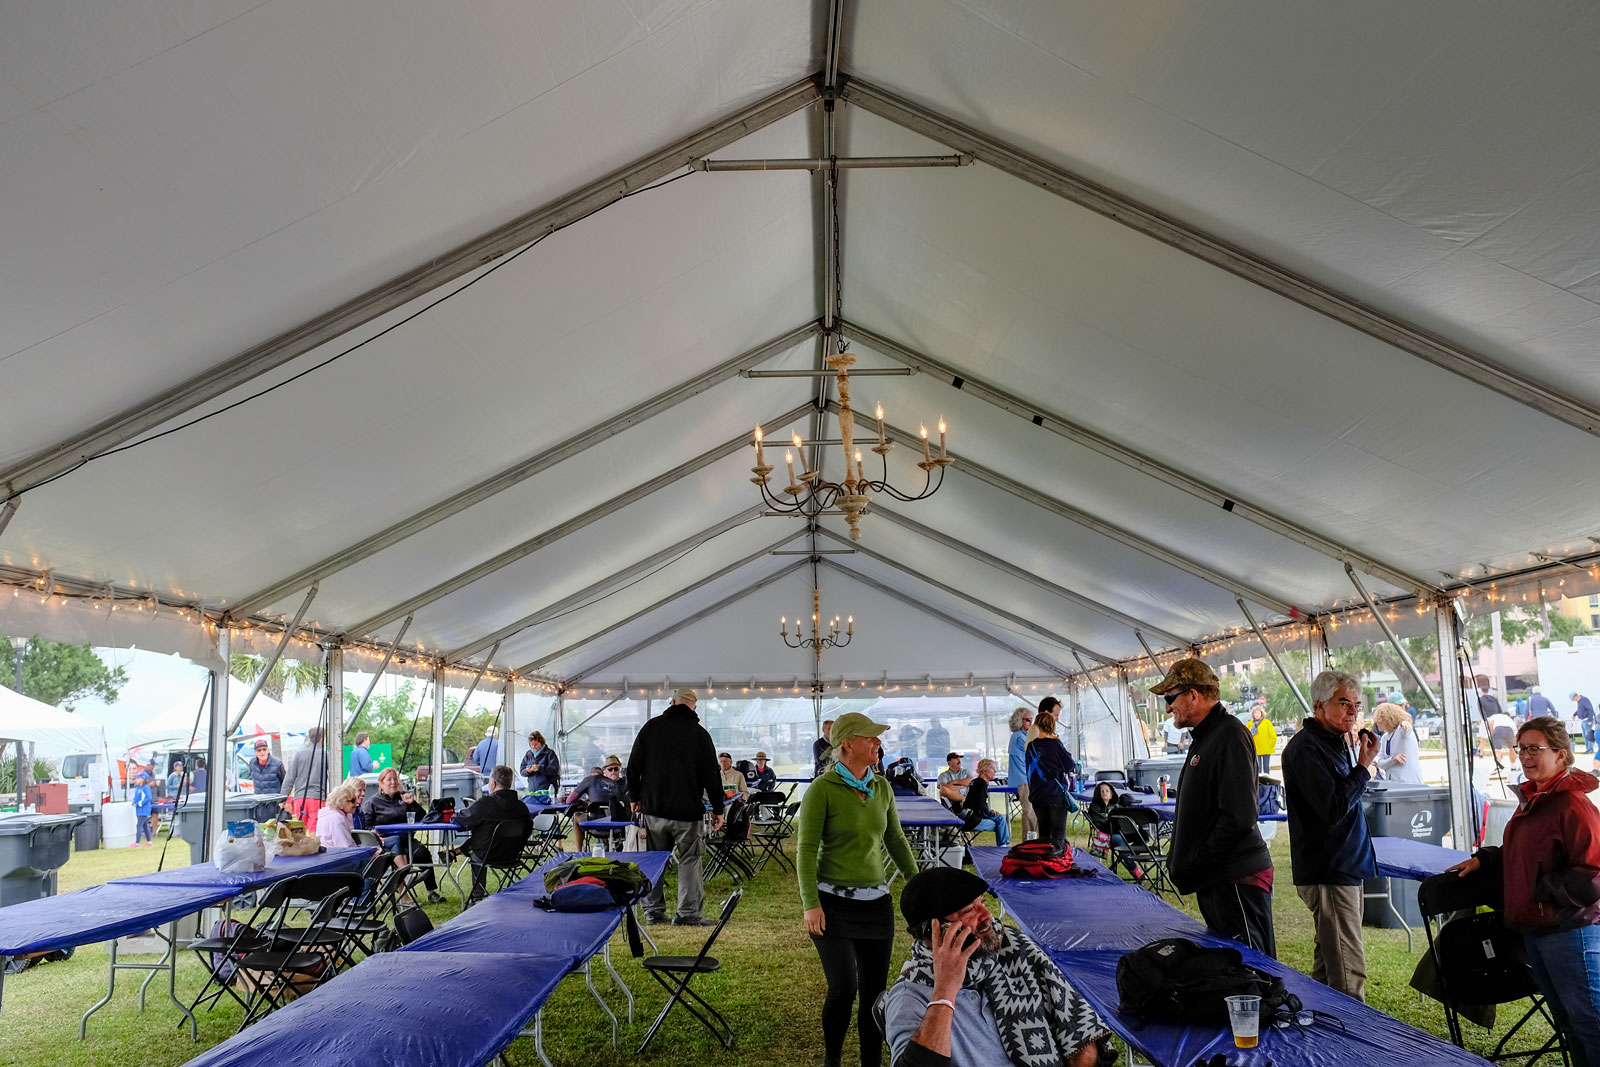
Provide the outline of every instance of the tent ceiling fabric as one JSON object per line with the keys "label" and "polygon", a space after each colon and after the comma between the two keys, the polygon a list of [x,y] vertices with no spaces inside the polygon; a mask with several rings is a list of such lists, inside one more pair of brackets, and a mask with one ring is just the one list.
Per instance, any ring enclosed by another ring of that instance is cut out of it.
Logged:
{"label": "tent ceiling fabric", "polygon": [[[807,371],[831,340],[801,332],[825,311],[820,178],[802,171],[676,172],[671,177],[386,312],[154,428],[162,435],[25,492],[0,541],[5,566],[273,616],[293,613],[316,577],[315,629],[383,642],[411,615],[407,643],[473,660],[499,639],[494,665],[597,686],[662,678],[811,678],[815,658],[780,644],[769,619],[809,606],[810,570],[769,551],[811,546],[805,522],[762,515],[743,438],[761,420],[780,481],[788,431],[837,438],[834,416],[813,420],[814,378],[739,378],[728,361],[780,338],[758,369]],[[845,170],[839,180],[840,310],[862,368],[898,367],[906,349],[1039,410],[1009,410],[937,373],[855,379],[854,401],[906,431],[947,418],[953,465],[936,497],[863,519],[860,550],[819,567],[824,610],[857,616],[856,642],[824,655],[820,676],[1043,675],[1075,668],[1072,646],[1123,661],[1144,655],[1131,620],[1159,647],[1235,631],[1241,591],[1264,619],[1329,611],[1353,594],[1331,543],[1375,562],[1380,597],[1591,552],[1600,444],[1593,435],[981,161],[965,168]],[[395,5],[376,23],[349,7],[270,0],[216,8],[118,4],[86,22],[47,4],[0,10],[0,203],[14,221],[0,273],[0,472],[572,193],[801,83],[823,65],[827,4],[791,0]],[[1600,18],[1570,7],[1302,7],[1169,5],[1158,20],[1110,6],[859,0],[845,21],[843,72],[1078,174],[1589,406],[1600,405],[1593,353],[1600,336],[1600,151],[1588,134]],[[822,150],[823,110],[799,102],[715,151],[716,159],[814,157]],[[944,155],[951,148],[847,102],[835,108],[840,155]],[[7,607],[0,623],[139,641],[135,626],[92,617],[93,605]],[[1171,471],[1162,477],[1032,422],[1032,414],[1069,421]],[[897,485],[921,483],[905,443],[887,463]],[[839,551],[845,524],[824,517],[816,547]],[[1250,514],[1252,507],[1317,535],[1296,540]],[[165,612],[156,644],[186,648]],[[839,446],[822,446],[825,475],[839,471]]]}

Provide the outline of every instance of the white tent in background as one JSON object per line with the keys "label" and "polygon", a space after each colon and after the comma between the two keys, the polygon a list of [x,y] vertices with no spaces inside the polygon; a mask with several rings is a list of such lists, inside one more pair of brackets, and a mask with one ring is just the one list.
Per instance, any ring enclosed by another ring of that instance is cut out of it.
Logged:
{"label": "white tent in background", "polygon": [[33,699],[7,688],[0,688],[0,743],[26,742],[34,744],[36,755],[40,757],[57,757],[74,753],[104,753],[104,728],[82,717]]}
{"label": "white tent in background", "polygon": [[[128,730],[127,745],[132,749],[162,742],[170,742],[182,745],[203,745],[209,737],[208,721],[204,714],[198,715],[198,733],[196,729],[198,700],[193,694],[186,694],[164,711]],[[302,712],[294,710],[262,693],[257,695],[246,717],[234,734],[249,735],[259,733],[301,734],[316,721]],[[229,678],[229,701],[234,713],[243,706],[251,687],[237,679]]]}

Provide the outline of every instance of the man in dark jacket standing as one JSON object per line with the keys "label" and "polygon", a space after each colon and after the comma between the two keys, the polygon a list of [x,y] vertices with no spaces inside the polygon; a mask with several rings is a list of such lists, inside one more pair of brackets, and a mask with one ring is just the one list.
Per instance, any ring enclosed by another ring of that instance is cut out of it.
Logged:
{"label": "man in dark jacket standing", "polygon": [[1377,877],[1375,854],[1361,803],[1377,754],[1379,741],[1369,732],[1355,733],[1362,709],[1360,684],[1351,674],[1331,670],[1322,672],[1312,681],[1311,694],[1314,718],[1307,719],[1285,748],[1282,756],[1293,878],[1297,892],[1312,914],[1315,940],[1312,977],[1355,998],[1363,1000],[1366,970],[1361,929],[1364,879]]}
{"label": "man in dark jacket standing", "polygon": [[1163,696],[1178,728],[1190,729],[1192,738],[1179,779],[1168,871],[1178,891],[1195,894],[1203,919],[1213,931],[1275,957],[1275,935],[1272,916],[1273,871],[1270,854],[1258,830],[1257,760],[1248,729],[1221,704],[1219,680],[1210,667],[1196,657],[1177,660],[1151,692]]}
{"label": "man in dark jacket standing", "polygon": [[469,903],[482,899],[486,894],[486,864],[507,865],[517,860],[532,832],[532,820],[530,812],[513,787],[513,771],[508,765],[496,765],[489,770],[488,794],[454,817],[456,825],[472,832],[464,848],[471,856],[473,886]]}
{"label": "man in dark jacket standing", "polygon": [[[678,689],[673,702],[660,716],[649,719],[635,737],[627,768],[627,783],[634,812],[642,814],[649,850],[673,850],[678,866],[678,908],[673,924],[689,926],[712,925],[703,915],[704,896],[702,866],[705,844],[701,826],[707,799],[711,803],[713,831],[721,827],[725,801],[715,745],[694,711],[698,698],[692,689]],[[658,881],[643,902],[647,923],[665,922],[664,881]]]}

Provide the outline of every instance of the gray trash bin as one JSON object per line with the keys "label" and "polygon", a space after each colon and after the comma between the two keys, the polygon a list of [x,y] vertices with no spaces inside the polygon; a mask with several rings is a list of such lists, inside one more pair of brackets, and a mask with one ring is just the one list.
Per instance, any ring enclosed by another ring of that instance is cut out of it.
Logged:
{"label": "gray trash bin", "polygon": [[[1374,837],[1397,837],[1434,845],[1442,845],[1442,839],[1450,829],[1450,803],[1448,786],[1437,786],[1383,783],[1370,783],[1361,799],[1369,832]],[[1407,924],[1414,928],[1422,926],[1422,918],[1416,897],[1420,882],[1395,877],[1392,881],[1394,907],[1403,915]],[[1399,930],[1401,923],[1383,899],[1364,900],[1363,918],[1366,925]],[[1380,878],[1365,882],[1365,893],[1383,893],[1389,880]]]}
{"label": "gray trash bin", "polygon": [[1146,786],[1153,790],[1157,789],[1160,777],[1167,776],[1171,789],[1176,789],[1187,754],[1130,760],[1127,766],[1127,776],[1129,787],[1136,789]]}
{"label": "gray trash bin", "polygon": [[443,789],[440,797],[430,798],[436,800],[448,797],[456,799],[457,810],[461,810],[478,798],[481,794],[481,777],[480,772],[464,767],[457,768],[445,768],[442,773]]}
{"label": "gray trash bin", "polygon": [[[191,794],[175,807],[173,814],[173,833],[189,843],[191,864],[201,863],[205,826],[205,799],[203,794]],[[224,805],[224,821],[255,821],[256,807],[269,804],[275,807],[286,799],[286,795],[259,795],[249,792],[227,794]],[[220,833],[221,823],[214,830]]]}
{"label": "gray trash bin", "polygon": [[73,838],[73,849],[78,852],[98,850],[101,846],[101,822],[99,814],[92,804],[72,805],[72,814],[84,816],[84,820],[75,830]]}
{"label": "gray trash bin", "polygon": [[48,815],[18,814],[0,818],[0,907],[55,895],[57,888],[57,872],[70,858],[73,832],[86,818],[81,815]]}

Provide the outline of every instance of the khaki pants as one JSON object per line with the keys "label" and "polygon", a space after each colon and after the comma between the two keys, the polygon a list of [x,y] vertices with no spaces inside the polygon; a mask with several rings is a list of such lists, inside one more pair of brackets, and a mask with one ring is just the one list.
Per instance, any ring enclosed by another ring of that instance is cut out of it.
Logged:
{"label": "khaki pants", "polygon": [[[643,817],[648,849],[663,851],[671,849],[677,862],[677,919],[682,920],[696,920],[702,918],[704,899],[702,864],[707,845],[701,831],[701,820],[683,821],[661,818],[647,814]],[[650,891],[644,902],[645,915],[659,919],[665,916],[665,878],[661,878]]]}
{"label": "khaki pants", "polygon": [[1023,836],[1026,840],[1029,834],[1037,836],[1038,828],[1037,816],[1028,798],[1029,794],[1029,785],[1024,781],[1017,786],[1017,796],[1021,810],[1021,817]]}
{"label": "khaki pants", "polygon": [[1361,929],[1363,897],[1362,885],[1298,885],[1295,889],[1312,914],[1315,940],[1312,978],[1363,1001],[1366,970]]}

